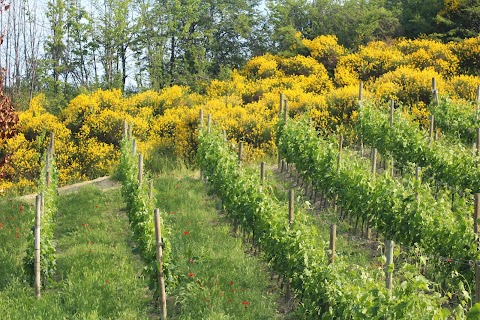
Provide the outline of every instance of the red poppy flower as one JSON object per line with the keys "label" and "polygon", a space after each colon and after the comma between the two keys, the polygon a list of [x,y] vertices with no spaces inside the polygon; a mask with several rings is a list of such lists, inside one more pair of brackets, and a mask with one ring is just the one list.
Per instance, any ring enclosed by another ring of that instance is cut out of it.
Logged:
{"label": "red poppy flower", "polygon": [[189,231],[187,230],[182,233],[185,235],[189,235]]}
{"label": "red poppy flower", "polygon": [[192,277],[194,276],[194,273],[189,273],[189,276]]}
{"label": "red poppy flower", "polygon": [[230,285],[233,285],[235,283],[232,281],[231,280]]}

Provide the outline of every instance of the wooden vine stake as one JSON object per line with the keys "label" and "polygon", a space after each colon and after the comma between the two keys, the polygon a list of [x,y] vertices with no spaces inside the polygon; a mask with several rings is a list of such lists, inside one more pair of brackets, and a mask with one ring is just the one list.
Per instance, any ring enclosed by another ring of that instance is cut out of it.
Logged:
{"label": "wooden vine stake", "polygon": [[359,103],[360,106],[363,99],[363,82],[360,82],[359,87],[359,95],[358,97]]}
{"label": "wooden vine stake", "polygon": [[282,115],[283,111],[283,107],[285,99],[285,97],[283,93],[280,93],[279,114]]}
{"label": "wooden vine stake", "polygon": [[167,316],[166,302],[165,283],[163,267],[163,250],[162,243],[161,228],[160,213],[158,208],[154,208],[155,235],[156,233],[156,255],[158,267],[158,286],[160,303],[161,319],[165,320]]}
{"label": "wooden vine stake", "polygon": [[[390,128],[393,128],[394,114],[395,108],[395,104],[393,99],[391,99],[390,102]],[[394,161],[393,157],[391,157],[390,162],[391,176],[394,177]]]}
{"label": "wooden vine stake", "polygon": [[207,133],[210,133],[211,131],[211,123],[212,119],[211,114],[208,114],[207,119]]}
{"label": "wooden vine stake", "polygon": [[480,156],[480,128],[476,128],[476,155],[479,156]]}
{"label": "wooden vine stake", "polygon": [[475,115],[475,119],[478,120],[478,117],[480,105],[480,84],[477,88],[476,95],[476,102]]}
{"label": "wooden vine stake", "polygon": [[41,217],[43,217],[45,213],[45,193],[42,191],[40,194],[40,213]]}
{"label": "wooden vine stake", "polygon": [[332,224],[330,230],[330,248],[331,254],[329,263],[332,264],[333,264],[335,259],[336,245],[336,224]]}
{"label": "wooden vine stake", "polygon": [[243,142],[239,142],[238,151],[238,165],[240,166],[242,161],[243,151]]}
{"label": "wooden vine stake", "polygon": [[373,178],[375,179],[376,174],[377,160],[377,150],[375,147],[372,151],[371,162],[371,170]]}
{"label": "wooden vine stake", "polygon": [[123,138],[127,139],[125,138],[127,138],[128,130],[128,125],[126,120],[124,120],[123,123],[123,127],[122,127],[123,129],[122,134]]}
{"label": "wooden vine stake", "polygon": [[204,113],[203,109],[200,109],[199,114],[199,130],[200,132],[203,128],[204,114]]}
{"label": "wooden vine stake", "polygon": [[430,120],[429,137],[429,141],[432,142],[434,137],[434,126],[435,118],[433,114],[430,116]]}
{"label": "wooden vine stake", "polygon": [[289,213],[288,218],[289,224],[291,224],[293,223],[294,215],[294,191],[295,190],[291,189],[289,191],[289,205],[288,210],[289,208]]}
{"label": "wooden vine stake", "polygon": [[46,161],[45,166],[46,178],[45,176],[46,181],[46,185],[48,188],[51,182],[51,174],[50,157],[47,151],[46,156]]}
{"label": "wooden vine stake", "polygon": [[39,195],[37,195],[36,198],[35,224],[34,234],[35,238],[34,245],[34,251],[35,255],[34,260],[34,265],[35,281],[34,279],[35,294],[37,299],[41,297],[41,274],[40,255],[41,251],[40,247],[41,239],[40,241],[41,227],[41,200]]}
{"label": "wooden vine stake", "polygon": [[344,139],[342,134],[341,136],[340,134],[339,139],[339,152],[337,160],[337,173],[340,169],[341,163],[342,158],[343,144]]}
{"label": "wooden vine stake", "polygon": [[284,122],[286,123],[288,119],[288,100],[284,100],[283,115]]}
{"label": "wooden vine stake", "polygon": [[394,110],[395,108],[394,101],[392,98],[390,101],[390,126],[392,129],[393,125]]}
{"label": "wooden vine stake", "polygon": [[432,80],[432,96],[433,100],[438,107],[439,102],[438,93],[438,92],[436,84],[436,78],[433,77]]}
{"label": "wooden vine stake", "polygon": [[138,178],[139,188],[142,184],[143,180],[143,154],[140,153],[138,157]]}
{"label": "wooden vine stake", "polygon": [[135,156],[136,152],[136,139],[133,139],[132,142],[132,155]]}
{"label": "wooden vine stake", "polygon": [[55,139],[55,135],[53,131],[50,134],[50,139],[48,149],[48,153],[49,153],[51,157],[53,157],[55,150],[54,143]]}
{"label": "wooden vine stake", "polygon": [[153,198],[153,182],[151,179],[149,182],[149,199],[152,200]]}
{"label": "wooden vine stake", "polygon": [[385,268],[386,280],[386,287],[389,291],[391,296],[392,295],[393,283],[393,270],[394,266],[393,261],[393,255],[394,243],[391,239],[386,242],[386,257],[387,259]]}
{"label": "wooden vine stake", "polygon": [[[340,135],[339,140],[339,152],[337,160],[337,166],[336,168],[337,174],[340,170],[342,156],[343,146],[343,135]],[[338,210],[338,194],[335,194],[334,201],[334,212],[337,212]]]}
{"label": "wooden vine stake", "polygon": [[260,179],[262,187],[264,185],[265,175],[265,162],[261,162],[260,167]]}

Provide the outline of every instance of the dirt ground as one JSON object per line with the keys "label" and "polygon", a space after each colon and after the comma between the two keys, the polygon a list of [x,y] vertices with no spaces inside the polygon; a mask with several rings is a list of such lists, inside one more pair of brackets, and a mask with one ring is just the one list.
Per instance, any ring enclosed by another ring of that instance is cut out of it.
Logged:
{"label": "dirt ground", "polygon": [[[101,177],[94,180],[88,181],[62,187],[58,189],[59,194],[65,194],[75,192],[80,188],[84,187],[88,185],[93,185],[97,187],[102,190],[108,190],[120,187],[121,184],[119,182],[108,176],[104,176],[106,177]],[[36,194],[32,194],[28,195],[20,196],[20,200],[29,201],[34,201]]]}

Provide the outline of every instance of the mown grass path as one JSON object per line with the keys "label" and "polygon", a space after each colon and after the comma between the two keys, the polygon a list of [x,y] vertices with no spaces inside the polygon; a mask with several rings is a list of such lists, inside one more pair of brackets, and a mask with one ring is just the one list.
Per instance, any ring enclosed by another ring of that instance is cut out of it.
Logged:
{"label": "mown grass path", "polygon": [[164,212],[164,225],[170,229],[169,238],[172,244],[175,273],[178,277],[178,283],[169,300],[169,318],[174,319],[283,319],[287,317],[279,312],[278,295],[268,278],[266,267],[258,259],[247,255],[241,239],[232,236],[230,227],[223,216],[218,213],[213,199],[206,192],[206,186],[196,177],[189,177],[185,174],[177,179],[162,175],[155,181],[157,204]]}
{"label": "mown grass path", "polygon": [[[2,319],[145,319],[152,316],[152,294],[148,289],[148,284],[142,275],[143,265],[137,256],[132,253],[131,235],[126,216],[122,210],[124,206],[118,189],[104,192],[92,187],[86,187],[78,192],[60,197],[59,210],[56,228],[58,270],[54,280],[48,283],[39,300],[35,300],[33,287],[32,289],[19,272],[0,293],[0,310]],[[19,262],[16,267],[21,267]]]}

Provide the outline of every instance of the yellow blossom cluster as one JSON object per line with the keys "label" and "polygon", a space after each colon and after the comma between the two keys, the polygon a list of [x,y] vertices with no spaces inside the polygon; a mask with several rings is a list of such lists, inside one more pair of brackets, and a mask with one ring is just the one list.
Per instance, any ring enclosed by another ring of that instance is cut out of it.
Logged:
{"label": "yellow blossom cluster", "polygon": [[19,134],[5,143],[10,160],[3,168],[14,180],[0,182],[0,191],[13,187],[28,189],[38,175],[41,160],[40,155],[47,145],[50,132],[55,132],[55,146],[60,184],[108,175],[118,162],[119,147],[124,121],[130,124],[139,149],[146,157],[161,156],[180,157],[191,163],[195,161],[201,109],[204,116],[203,127],[207,127],[207,118],[210,114],[212,124],[225,131],[226,139],[234,145],[243,140],[246,161],[275,154],[274,140],[281,93],[286,98],[290,117],[308,113],[318,130],[333,133],[342,133],[353,140],[352,126],[357,114],[360,81],[364,83],[363,98],[379,103],[394,99],[412,114],[412,118],[426,123],[428,115],[426,108],[431,99],[432,78],[436,78],[436,86],[441,94],[447,94],[453,99],[473,100],[480,81],[480,37],[447,44],[428,39],[376,41],[359,48],[357,52],[350,52],[340,45],[335,36],[320,36],[314,39],[302,39],[299,33],[298,45],[303,45],[302,51],[310,54],[285,57],[267,54],[252,58],[242,69],[233,71],[229,79],[211,81],[204,89],[205,94],[201,95],[187,87],[175,85],[156,92],[151,90],[125,97],[120,90],[98,90],[89,94],[81,94],[73,99],[56,115],[48,113],[44,107],[47,102],[42,94],[33,98],[28,109],[20,114]]}

